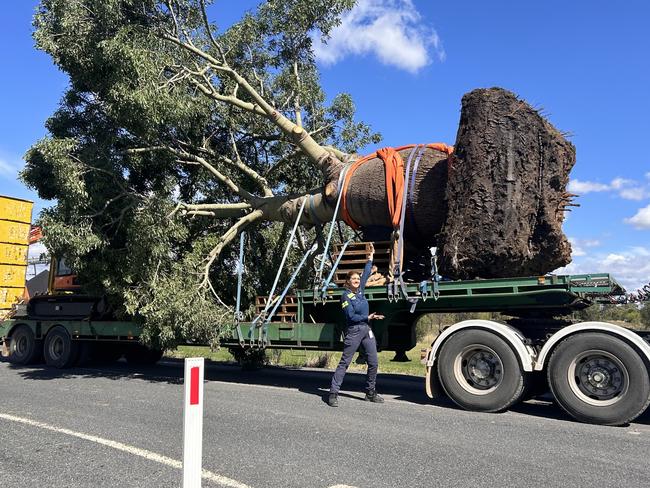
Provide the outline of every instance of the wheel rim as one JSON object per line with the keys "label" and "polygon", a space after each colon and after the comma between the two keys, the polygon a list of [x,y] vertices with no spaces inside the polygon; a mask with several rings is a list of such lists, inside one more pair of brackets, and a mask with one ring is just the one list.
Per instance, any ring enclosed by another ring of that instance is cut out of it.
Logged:
{"label": "wheel rim", "polygon": [[19,356],[24,356],[27,352],[29,345],[27,336],[20,334],[14,341],[14,349],[15,353]]}
{"label": "wheel rim", "polygon": [[482,344],[473,344],[465,347],[456,357],[454,361],[454,374],[457,381],[464,390],[476,395],[485,395],[490,393],[497,389],[503,380],[503,364],[501,359],[497,353],[492,349]]}
{"label": "wheel rim", "polygon": [[59,360],[63,356],[65,349],[65,344],[63,339],[59,336],[55,336],[49,343],[48,348],[49,357],[54,360]]}
{"label": "wheel rim", "polygon": [[589,405],[598,406],[607,406],[617,403],[629,389],[629,373],[621,361],[614,355],[608,352],[600,350],[588,350],[575,357],[568,367],[568,379],[571,389],[576,396]]}

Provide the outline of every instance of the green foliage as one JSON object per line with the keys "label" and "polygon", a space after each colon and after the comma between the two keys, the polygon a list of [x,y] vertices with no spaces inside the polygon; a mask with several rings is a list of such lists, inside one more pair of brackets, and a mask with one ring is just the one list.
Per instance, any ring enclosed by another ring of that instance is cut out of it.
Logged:
{"label": "green foliage", "polygon": [[650,327],[650,302],[645,302],[642,309],[640,311],[640,318],[642,323],[646,326]]}
{"label": "green foliage", "polygon": [[432,338],[436,336],[444,329],[459,322],[472,319],[481,320],[503,320],[503,318],[499,313],[485,312],[459,312],[457,313],[433,313],[425,314],[419,317],[416,323],[416,338],[417,342],[427,341],[430,343]]}
{"label": "green foliage", "polygon": [[[121,313],[143,322],[146,342],[159,347],[170,347],[182,340],[213,341],[231,319],[235,293],[236,248],[227,248],[210,270],[211,287],[198,288],[206,256],[234,221],[206,217],[182,218],[174,210],[180,201],[189,204],[241,202],[240,197],[200,167],[183,162],[166,150],[131,151],[136,148],[170,147],[204,155],[206,148],[218,155],[234,156],[230,138],[234,138],[242,159],[253,170],[264,176],[275,193],[303,192],[323,184],[314,163],[297,151],[268,119],[209,99],[179,76],[179,66],[201,69],[200,60],[162,36],[183,27],[196,46],[213,56],[221,56],[211,37],[225,48],[229,64],[254,85],[266,100],[288,117],[296,119],[295,105],[299,104],[302,122],[317,142],[350,152],[380,139],[366,124],[356,121],[354,103],[349,95],[339,93],[327,104],[312,51],[312,34],[318,30],[326,36],[354,2],[350,0],[270,0],[225,31],[204,24],[200,0],[42,0],[34,19],[36,46],[50,55],[57,66],[70,77],[70,85],[58,109],[47,122],[48,135],[28,150],[22,180],[43,198],[56,202],[39,216],[45,231],[45,243],[55,255],[67,257],[88,292],[106,294]],[[281,256],[277,250],[284,247],[289,229],[281,223],[264,222],[250,232],[246,250],[248,274],[244,284],[244,309],[251,309],[253,296],[268,291]],[[218,161],[212,162],[219,171],[253,194],[260,192],[253,179]],[[232,94],[236,88],[232,80],[208,71],[207,79],[219,93]],[[284,278],[299,258],[292,256],[283,273]],[[251,102],[250,95],[238,91],[240,99]],[[305,272],[298,281],[307,284]]]}
{"label": "green foliage", "polygon": [[641,323],[642,317],[642,313],[637,304],[614,305],[600,305],[596,304],[589,307],[576,313],[575,318],[581,321],[613,321],[624,322],[631,325],[637,325]]}

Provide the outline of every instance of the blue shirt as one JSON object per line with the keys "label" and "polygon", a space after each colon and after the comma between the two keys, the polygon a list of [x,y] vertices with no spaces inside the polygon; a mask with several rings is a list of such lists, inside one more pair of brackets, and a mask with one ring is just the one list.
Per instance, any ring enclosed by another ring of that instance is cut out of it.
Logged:
{"label": "blue shirt", "polygon": [[346,288],[341,296],[341,305],[346,318],[346,326],[350,326],[368,323],[369,305],[367,300],[364,295],[366,283],[371,273],[372,261],[368,260],[361,276],[360,285],[356,293]]}

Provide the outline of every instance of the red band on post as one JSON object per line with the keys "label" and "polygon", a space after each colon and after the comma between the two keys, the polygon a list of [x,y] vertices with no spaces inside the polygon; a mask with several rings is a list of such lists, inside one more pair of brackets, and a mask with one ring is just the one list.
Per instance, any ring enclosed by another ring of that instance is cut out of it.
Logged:
{"label": "red band on post", "polygon": [[190,405],[199,405],[199,367],[192,367],[190,371]]}

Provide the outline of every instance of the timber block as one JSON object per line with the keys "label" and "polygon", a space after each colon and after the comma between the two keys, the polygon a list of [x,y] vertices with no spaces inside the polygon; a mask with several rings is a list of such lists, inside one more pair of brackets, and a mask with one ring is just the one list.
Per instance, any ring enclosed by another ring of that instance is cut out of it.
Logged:
{"label": "timber block", "polygon": [[[361,273],[370,255],[370,242],[356,242],[349,244],[345,250],[337,268],[335,272],[333,281],[339,286],[343,286],[345,282],[347,273],[353,271]],[[390,241],[378,241],[374,243],[375,253],[373,264],[378,267],[377,273],[387,276],[390,259]],[[335,244],[333,247],[333,259],[336,260],[340,254],[343,246],[342,244]]]}

